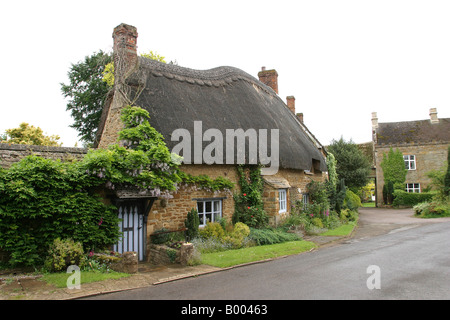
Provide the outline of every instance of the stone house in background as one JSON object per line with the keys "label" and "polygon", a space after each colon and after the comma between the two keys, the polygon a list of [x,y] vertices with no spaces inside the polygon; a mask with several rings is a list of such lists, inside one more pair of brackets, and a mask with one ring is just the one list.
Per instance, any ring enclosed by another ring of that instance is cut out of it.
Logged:
{"label": "stone house in background", "polygon": [[431,181],[426,175],[429,171],[439,169],[446,165],[448,148],[450,145],[450,118],[438,118],[436,108],[431,108],[429,114],[431,119],[423,120],[385,123],[379,123],[376,112],[372,113],[372,133],[374,149],[374,159],[376,171],[376,198],[377,206],[383,205],[383,198],[382,191],[384,183],[383,171],[380,165],[383,159],[383,155],[389,152],[390,148],[398,149],[402,152],[405,163],[405,167],[408,171],[406,176],[405,191],[410,192],[421,192],[428,187]]}
{"label": "stone house in background", "polygon": [[[150,115],[150,124],[163,135],[170,152],[181,142],[181,134],[188,134],[190,150],[185,148],[180,154],[185,158],[180,170],[193,175],[207,175],[211,178],[224,177],[235,183],[235,190],[230,191],[212,192],[203,189],[181,188],[168,199],[159,199],[130,191],[113,195],[113,201],[119,206],[119,215],[123,220],[122,229],[125,239],[115,247],[117,251],[141,251],[140,259],[146,259],[148,238],[154,232],[164,227],[170,230],[183,229],[187,213],[193,208],[198,209],[201,225],[205,225],[207,221],[216,221],[221,218],[231,219],[234,212],[233,193],[239,190],[237,167],[241,155],[245,154],[245,163],[254,163],[251,151],[262,152],[261,146],[266,148],[266,173],[263,177],[265,184],[263,196],[264,206],[272,225],[279,223],[291,210],[290,203],[295,200],[307,199],[306,185],[312,180],[322,181],[326,176],[326,151],[303,123],[302,114],[295,115],[295,97],[288,97],[287,105],[278,95],[277,74],[275,70],[262,70],[259,74],[259,80],[239,69],[232,67],[220,67],[208,70],[194,70],[137,56],[137,30],[132,25],[120,24],[113,31],[114,47],[115,84],[105,103],[95,146],[102,148],[117,142],[118,133],[121,129],[120,112],[128,103],[147,109]],[[212,164],[202,155],[213,141],[209,133],[220,133],[223,138],[223,153],[215,152]],[[239,138],[226,139],[230,130],[235,132],[241,129],[247,134],[252,130],[258,134],[258,141],[249,133],[243,143],[239,145]],[[262,144],[260,139],[266,131],[267,145]],[[261,156],[256,161],[261,164]]]}

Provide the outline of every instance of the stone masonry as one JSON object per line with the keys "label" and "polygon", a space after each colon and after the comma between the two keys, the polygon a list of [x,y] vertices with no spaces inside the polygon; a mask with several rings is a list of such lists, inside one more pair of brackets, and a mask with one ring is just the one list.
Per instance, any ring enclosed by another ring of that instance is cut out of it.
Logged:
{"label": "stone masonry", "polygon": [[41,156],[45,158],[55,159],[59,159],[63,161],[81,160],[89,150],[82,148],[55,147],[24,145],[14,144],[0,143],[0,167],[9,168],[12,164],[17,162],[29,155],[34,155]]}

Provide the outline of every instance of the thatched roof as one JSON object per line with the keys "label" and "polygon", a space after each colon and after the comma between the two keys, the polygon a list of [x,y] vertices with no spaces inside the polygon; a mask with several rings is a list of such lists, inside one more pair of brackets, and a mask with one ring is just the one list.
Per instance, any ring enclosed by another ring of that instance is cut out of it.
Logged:
{"label": "thatched roof", "polygon": [[[139,57],[139,65],[137,71],[127,80],[128,84],[140,92],[135,104],[147,110],[150,114],[150,124],[163,135],[170,151],[179,141],[171,141],[171,134],[177,129],[187,129],[194,138],[194,121],[202,121],[202,133],[211,128],[220,130],[225,140],[226,134],[226,129],[256,129],[266,129],[269,142],[271,135],[271,129],[279,129],[279,166],[285,168],[310,170],[313,165],[313,159],[320,163],[319,167],[322,171],[326,171],[326,163],[323,156],[306,132],[302,128],[297,118],[273,90],[245,72],[239,69],[231,67],[221,67],[208,70],[194,70]],[[212,142],[203,142],[203,148],[206,146]],[[224,146],[224,164],[226,154]]]}

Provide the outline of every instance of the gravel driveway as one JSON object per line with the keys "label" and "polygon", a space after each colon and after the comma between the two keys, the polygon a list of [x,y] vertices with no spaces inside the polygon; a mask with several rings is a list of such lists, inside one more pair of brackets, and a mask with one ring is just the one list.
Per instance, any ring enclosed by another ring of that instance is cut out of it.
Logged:
{"label": "gravel driveway", "polygon": [[450,217],[440,218],[426,219],[414,217],[414,213],[412,209],[373,208],[359,208],[359,220],[358,227],[354,230],[353,238],[360,239],[398,231],[416,227],[426,224],[446,222],[450,221]]}

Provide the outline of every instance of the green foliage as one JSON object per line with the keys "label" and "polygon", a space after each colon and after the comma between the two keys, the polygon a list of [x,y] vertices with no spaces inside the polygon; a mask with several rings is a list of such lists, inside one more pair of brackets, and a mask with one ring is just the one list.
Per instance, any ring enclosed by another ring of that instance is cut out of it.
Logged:
{"label": "green foliage", "polygon": [[172,248],[167,248],[166,251],[167,256],[168,256],[171,263],[174,263],[176,259],[177,255],[177,250]]}
{"label": "green foliage", "polygon": [[199,226],[200,222],[199,220],[198,211],[192,207],[191,211],[188,212],[187,217],[185,220],[185,226],[187,229],[186,233],[186,237],[189,241],[194,238],[198,236],[199,232]]}
{"label": "green foliage", "polygon": [[47,259],[45,261],[45,268],[49,271],[54,272],[65,271],[71,265],[76,265],[81,268],[85,265],[85,256],[81,242],[75,242],[71,239],[63,239],[57,238],[50,247],[48,253]]}
{"label": "green foliage", "polygon": [[354,211],[358,210],[358,208],[362,206],[361,201],[358,195],[357,195],[350,190],[347,190],[344,202],[344,206],[352,211]]}
{"label": "green foliage", "polygon": [[199,237],[193,239],[192,241],[197,249],[204,253],[207,252],[214,252],[241,248],[246,246],[248,242],[248,237],[250,233],[250,228],[243,223],[239,222],[234,225],[227,225],[223,228],[223,220],[222,223],[216,222],[208,222],[206,226],[199,231]]}
{"label": "green foliage", "polygon": [[214,238],[219,240],[222,239],[225,235],[225,231],[222,227],[220,223],[216,222],[207,222],[207,224],[204,228],[200,229],[199,233],[200,237],[207,238]]}
{"label": "green foliage", "polygon": [[[391,147],[387,154],[383,154],[383,159],[380,165],[382,166],[385,184],[387,184],[391,181],[393,184],[393,189],[403,189],[405,180],[406,179],[407,169],[405,169],[405,165],[402,153],[397,149],[395,152]],[[389,189],[388,191],[388,198],[389,196]]]}
{"label": "green foliage", "polygon": [[235,211],[232,218],[233,223],[242,222],[250,227],[257,228],[265,227],[268,223],[268,217],[264,210],[264,207],[262,199],[263,185],[263,181],[261,175],[261,168],[258,166],[238,166],[237,169],[239,177],[239,182],[241,189],[241,194],[234,194],[235,206]]}
{"label": "green foliage", "polygon": [[152,59],[150,60],[155,60],[160,62],[167,63],[164,56],[159,55],[157,52],[150,51],[147,53],[141,53],[140,55],[145,58]]}
{"label": "green foliage", "polygon": [[[114,63],[111,61],[110,63],[106,64],[104,71],[102,73],[102,79],[109,87],[113,87],[114,85]],[[167,63],[164,56],[159,55],[157,52],[149,51],[149,53],[142,53],[139,55],[148,59],[155,60],[160,62]]]}
{"label": "green foliage", "polygon": [[326,183],[328,194],[328,200],[331,208],[335,209],[336,205],[337,197],[337,189],[339,181],[338,176],[336,170],[337,161],[332,153],[328,153],[326,161],[327,162],[328,174],[328,179],[329,177],[327,184]]}
{"label": "green foliage", "polygon": [[449,170],[444,167],[438,170],[432,170],[426,173],[427,177],[431,179],[431,183],[430,183],[429,187],[436,192],[435,196],[436,200],[443,201],[445,201],[447,198],[445,183],[446,171],[448,171]]}
{"label": "green foliage", "polygon": [[95,179],[87,174],[79,162],[71,163],[65,163],[35,156],[29,156],[0,173],[0,247],[11,254],[10,265],[35,265],[43,262],[49,247],[56,238],[71,238],[76,242],[81,242],[85,250],[107,246],[117,241],[118,237],[118,219],[114,207],[103,204],[98,197],[91,193],[91,188],[101,183],[100,179]]}
{"label": "green foliage", "polygon": [[141,108],[134,106],[128,106],[122,110],[122,120],[124,124],[124,129],[119,132],[119,139],[122,141],[123,147],[116,144],[108,147],[108,149],[100,149],[90,150],[83,160],[82,165],[87,172],[103,181],[107,187],[112,189],[128,187],[133,187],[145,191],[153,192],[155,196],[169,196],[169,192],[176,190],[177,185],[181,180],[179,173],[178,165],[172,161],[172,155],[168,149],[161,134],[151,127],[148,121],[149,117],[147,111]]}
{"label": "green foliage", "polygon": [[211,179],[209,176],[205,175],[193,176],[190,174],[180,171],[178,174],[181,179],[183,183],[188,184],[194,185],[198,188],[206,190],[212,192],[222,190],[232,190],[234,187],[234,183],[229,180],[225,178],[220,176],[215,179]]}
{"label": "green foliage", "polygon": [[327,210],[329,207],[329,194],[327,188],[327,184],[322,182],[318,182],[314,180],[307,184],[307,188],[311,204],[315,205],[317,211],[320,212]]}
{"label": "green foliage", "polygon": [[450,216],[450,203],[448,202],[433,201],[429,202],[424,202],[417,204],[413,207],[415,214],[416,215],[423,218],[433,218],[446,217]]}
{"label": "green foliage", "polygon": [[337,188],[336,198],[335,205],[335,209],[337,213],[341,213],[340,212],[344,204],[347,188],[346,188],[344,179],[341,179]]}
{"label": "green foliage", "polygon": [[447,162],[447,170],[444,179],[444,185],[443,192],[445,196],[450,197],[450,145],[448,149]]}
{"label": "green foliage", "polygon": [[341,137],[340,141],[333,140],[331,144],[328,148],[328,151],[335,157],[336,163],[336,172],[339,178],[340,179],[344,179],[347,187],[353,189],[357,189],[367,184],[371,168],[370,163],[368,159],[357,145],[351,141],[347,142]]}
{"label": "green foliage", "polygon": [[312,218],[311,223],[315,226],[319,228],[323,228],[324,227],[323,224],[322,220],[320,218],[316,217],[314,218]]}
{"label": "green foliage", "polygon": [[249,237],[258,245],[264,245],[280,243],[290,241],[302,240],[297,234],[293,233],[288,233],[283,229],[279,228],[275,229],[271,228],[258,229],[254,228],[250,228],[250,233]]}
{"label": "green foliage", "polygon": [[424,202],[431,201],[436,193],[431,192],[427,193],[427,192],[418,193],[408,192],[401,190],[395,190],[394,192],[394,196],[393,205],[396,206],[405,206],[412,207],[417,204]]}
{"label": "green foliage", "polygon": [[155,230],[155,231],[151,236],[151,242],[154,244],[163,244],[169,241],[169,230],[166,228],[160,228],[162,229]]}
{"label": "green foliage", "polygon": [[24,122],[19,125],[19,128],[9,129],[6,130],[4,135],[0,135],[0,143],[22,144],[31,145],[54,146],[62,146],[58,141],[60,137],[56,135],[48,136],[44,135],[43,130],[39,127],[30,126],[29,124]]}
{"label": "green foliage", "polygon": [[81,141],[88,145],[94,142],[98,127],[102,110],[109,88],[106,82],[103,81],[103,74],[106,65],[112,61],[112,56],[100,50],[98,53],[94,53],[90,56],[86,56],[84,60],[72,65],[68,74],[69,84],[65,84],[61,83],[61,90],[64,97],[69,99],[66,110],[70,111],[74,122],[71,127],[77,130]]}

